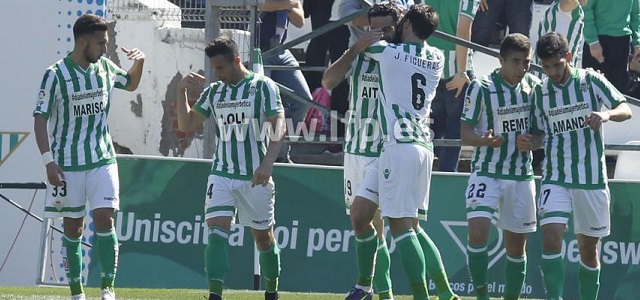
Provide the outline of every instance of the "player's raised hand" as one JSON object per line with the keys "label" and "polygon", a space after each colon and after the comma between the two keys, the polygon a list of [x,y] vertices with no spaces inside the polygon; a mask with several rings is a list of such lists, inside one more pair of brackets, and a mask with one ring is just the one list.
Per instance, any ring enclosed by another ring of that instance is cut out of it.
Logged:
{"label": "player's raised hand", "polygon": [[365,31],[358,40],[353,46],[353,49],[359,53],[363,51],[368,47],[374,43],[381,40],[383,37],[383,32],[379,29],[370,29],[372,30]]}
{"label": "player's raised hand", "polygon": [[495,148],[499,147],[503,144],[504,140],[504,139],[501,135],[495,136],[493,135],[493,131],[494,130],[490,129],[484,133],[483,138],[485,141],[487,146],[489,146]]}
{"label": "player's raised hand", "polygon": [[482,12],[485,12],[489,10],[488,1],[486,0],[481,0],[479,6],[478,10]]}
{"label": "player's raised hand", "polygon": [[65,179],[65,177],[64,173],[60,167],[54,162],[52,161],[46,165],[46,171],[48,180],[52,185],[57,186],[62,186]]}
{"label": "player's raised hand", "polygon": [[527,152],[531,150],[532,150],[533,146],[532,140],[533,138],[534,137],[530,134],[522,134],[524,135],[519,135],[516,139],[516,145],[519,151],[522,152]]}
{"label": "player's raised hand", "polygon": [[607,112],[591,112],[590,114],[586,116],[584,123],[585,126],[589,126],[592,130],[596,131],[600,129],[603,123],[608,121],[610,116],[611,115]]}
{"label": "player's raised hand", "polygon": [[178,88],[181,90],[186,90],[186,89],[195,87],[200,86],[206,81],[206,78],[202,75],[194,72],[190,72],[190,73],[183,77],[181,81],[178,84]]}
{"label": "player's raised hand", "polygon": [[145,54],[140,50],[138,48],[128,49],[124,47],[121,47],[121,50],[126,54],[128,59],[130,60],[139,61],[144,61],[145,57]]}

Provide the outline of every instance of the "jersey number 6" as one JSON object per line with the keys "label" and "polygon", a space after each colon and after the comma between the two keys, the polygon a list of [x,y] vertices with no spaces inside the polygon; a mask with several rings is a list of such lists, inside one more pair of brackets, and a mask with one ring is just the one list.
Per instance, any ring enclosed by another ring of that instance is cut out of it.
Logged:
{"label": "jersey number 6", "polygon": [[426,98],[426,94],[423,88],[426,86],[426,79],[424,75],[419,73],[415,73],[411,76],[412,92],[412,104],[415,110],[420,110],[425,107]]}

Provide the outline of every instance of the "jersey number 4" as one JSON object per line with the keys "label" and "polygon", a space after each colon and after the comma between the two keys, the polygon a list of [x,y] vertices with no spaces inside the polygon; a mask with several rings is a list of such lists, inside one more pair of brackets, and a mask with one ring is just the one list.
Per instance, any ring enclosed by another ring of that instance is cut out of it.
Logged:
{"label": "jersey number 4", "polygon": [[415,73],[411,76],[412,92],[412,104],[415,110],[419,110],[423,109],[425,105],[426,99],[426,94],[424,88],[426,85],[426,79],[424,75],[419,73]]}

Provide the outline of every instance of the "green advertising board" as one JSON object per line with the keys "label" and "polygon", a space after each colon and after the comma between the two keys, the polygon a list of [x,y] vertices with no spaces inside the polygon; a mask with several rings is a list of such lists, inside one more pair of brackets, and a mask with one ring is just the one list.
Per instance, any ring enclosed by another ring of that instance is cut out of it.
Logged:
{"label": "green advertising board", "polygon": [[[204,273],[204,250],[207,230],[203,212],[206,181],[211,161],[202,160],[149,158],[130,156],[119,156],[121,211],[117,212],[116,225],[121,246],[118,270],[117,285],[122,287],[177,288],[207,288]],[[346,293],[355,282],[357,276],[353,232],[345,212],[343,199],[342,168],[292,165],[276,165],[273,175],[276,187],[276,219],[275,234],[282,252],[281,290]],[[600,251],[602,264],[600,299],[628,300],[640,294],[640,182],[614,182],[610,183],[612,201],[612,235],[603,240]],[[464,196],[468,174],[453,174],[435,173],[432,179],[429,220],[422,225],[438,246],[453,288],[460,295],[473,295],[466,263],[466,222]],[[253,285],[254,263],[254,246],[250,230],[236,225],[231,230],[229,256],[231,268],[225,284],[229,289],[251,289]],[[541,236],[540,232],[530,235],[527,248],[528,258],[527,280],[522,292],[528,298],[544,298],[544,289],[540,270]],[[501,247],[502,234],[493,227],[489,245],[490,291],[494,297],[501,296],[504,288],[505,250]],[[579,259],[577,241],[570,228],[565,237],[563,253],[567,270],[565,292],[565,299],[577,299],[577,268]],[[392,274],[395,294],[409,294],[409,288],[399,264],[393,263],[399,259],[394,243],[386,234],[392,257]],[[91,259],[89,285],[99,285],[99,267]]]}

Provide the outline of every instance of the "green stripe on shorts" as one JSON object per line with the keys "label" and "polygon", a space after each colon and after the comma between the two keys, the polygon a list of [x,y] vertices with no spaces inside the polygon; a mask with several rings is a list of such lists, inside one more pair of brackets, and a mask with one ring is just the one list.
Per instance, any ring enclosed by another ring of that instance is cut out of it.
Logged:
{"label": "green stripe on shorts", "polygon": [[205,214],[207,214],[219,211],[228,211],[233,212],[235,211],[235,207],[233,206],[216,206],[208,208],[207,207]]}

